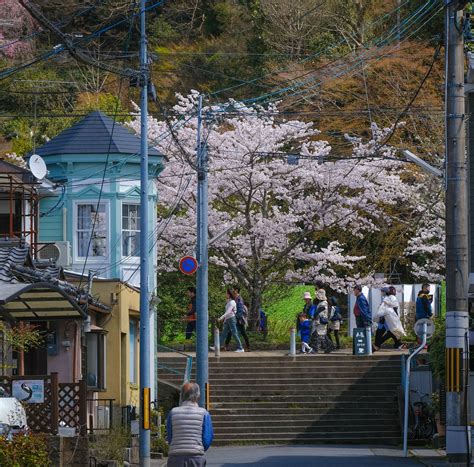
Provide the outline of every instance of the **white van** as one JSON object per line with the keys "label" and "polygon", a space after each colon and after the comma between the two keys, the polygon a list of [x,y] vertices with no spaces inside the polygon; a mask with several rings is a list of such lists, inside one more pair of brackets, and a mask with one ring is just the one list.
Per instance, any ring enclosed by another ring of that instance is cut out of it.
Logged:
{"label": "white van", "polygon": [[24,408],[20,401],[13,397],[0,397],[0,436],[4,436],[10,439],[16,434],[26,434],[28,430],[26,413]]}

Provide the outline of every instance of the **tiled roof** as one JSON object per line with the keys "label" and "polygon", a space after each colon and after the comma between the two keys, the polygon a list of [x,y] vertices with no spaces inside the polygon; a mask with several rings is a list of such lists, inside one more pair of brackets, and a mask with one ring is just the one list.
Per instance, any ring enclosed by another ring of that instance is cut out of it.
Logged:
{"label": "tiled roof", "polygon": [[[46,143],[42,146],[36,149],[35,153],[43,157],[54,155],[81,154],[136,154],[140,153],[140,138],[130,130],[118,123],[114,123],[113,119],[96,110]],[[154,147],[149,147],[149,156],[159,156],[161,155]]]}
{"label": "tiled roof", "polygon": [[32,262],[28,246],[22,244],[15,246],[7,243],[4,245],[0,245],[0,302],[8,301],[10,294],[13,296],[23,289],[28,290],[36,284],[43,287],[47,284],[53,289],[58,290],[72,302],[76,304],[83,303],[95,306],[103,311],[110,311],[110,308],[100,302],[89,294],[64,280],[61,269],[53,264],[44,265],[43,267],[36,267]]}

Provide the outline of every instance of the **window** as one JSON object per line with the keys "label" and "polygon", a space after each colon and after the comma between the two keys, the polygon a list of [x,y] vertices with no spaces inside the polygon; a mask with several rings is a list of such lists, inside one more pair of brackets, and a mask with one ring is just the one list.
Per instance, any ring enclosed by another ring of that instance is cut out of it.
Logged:
{"label": "window", "polygon": [[87,385],[89,389],[100,390],[105,390],[106,386],[105,374],[106,358],[106,335],[102,332],[91,332],[86,334],[87,356]]}
{"label": "window", "polygon": [[134,384],[138,383],[137,352],[137,342],[138,328],[138,324],[135,320],[130,320],[129,327],[130,351],[129,356],[130,354],[130,383]]}
{"label": "window", "polygon": [[140,256],[140,251],[139,235],[140,231],[140,206],[136,204],[122,204],[122,252],[123,256]]}
{"label": "window", "polygon": [[[105,203],[82,203],[77,205],[77,253],[78,257],[107,257],[107,209]],[[88,253],[89,242],[90,248]]]}

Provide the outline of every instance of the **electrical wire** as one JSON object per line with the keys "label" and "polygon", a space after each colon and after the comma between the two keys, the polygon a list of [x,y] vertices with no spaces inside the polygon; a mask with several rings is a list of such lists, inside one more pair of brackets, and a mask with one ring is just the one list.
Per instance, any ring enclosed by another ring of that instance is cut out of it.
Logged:
{"label": "electrical wire", "polygon": [[[289,70],[288,66],[285,67],[266,73],[247,82],[242,84],[230,86],[213,92],[208,94],[208,97],[214,97],[220,94],[235,90],[247,84],[248,85],[253,84],[258,81],[261,81],[274,75],[279,74]],[[322,50],[310,55],[304,59],[295,63],[298,65],[302,65],[311,60],[313,60],[322,56],[330,51],[338,48],[344,44],[345,40],[344,39],[334,44],[333,44]],[[399,5],[393,10],[379,18],[373,23],[375,25],[382,23],[385,19],[390,17],[410,2],[410,0],[407,0]],[[338,59],[340,59],[352,52],[351,50]]]}
{"label": "electrical wire", "polygon": [[[330,76],[320,80],[313,78],[301,82],[296,85],[283,88],[252,99],[244,102],[266,104],[279,101],[284,93],[291,91],[286,97],[292,97],[304,94],[319,87],[329,79],[339,78],[346,75],[350,72],[356,70],[366,60],[371,59],[370,54],[372,53],[369,49],[360,55],[355,63],[351,65],[347,69],[345,63],[340,64],[334,76]],[[425,12],[412,24],[406,25],[404,32],[410,29],[410,33],[401,42],[404,42],[415,34],[426,24],[433,18],[429,17],[420,27],[413,31],[411,28],[427,15],[433,12],[430,9]],[[385,47],[389,46],[393,43],[396,45],[387,53],[383,53],[375,60],[379,60],[385,56],[389,55],[391,51],[398,50],[400,42],[394,40],[393,37],[389,42],[387,38],[382,38],[374,47],[379,47],[383,45]],[[311,86],[300,91],[294,91],[314,81],[318,81]],[[431,0],[426,3],[439,4],[438,0],[433,1]],[[435,11],[433,16],[437,14],[443,8],[441,7]],[[394,31],[392,30],[388,37],[394,36]]]}
{"label": "electrical wire", "polygon": [[[20,71],[42,61],[44,61],[67,50],[66,46],[62,44],[57,44],[53,49],[30,61],[16,67],[13,67],[8,69],[0,70],[0,81],[6,79]],[[93,39],[100,36],[109,31],[141,14],[139,13],[134,13],[131,18],[127,17],[112,24],[99,29],[85,37],[79,38],[70,45],[75,46],[84,42],[88,43]],[[160,0],[145,8],[145,12],[156,8],[162,5],[165,0]]]}
{"label": "electrical wire", "polygon": [[[82,270],[81,277],[78,288],[81,288],[82,282],[89,257],[92,243],[94,236],[95,230],[99,216],[99,212],[107,169],[108,161],[110,156],[117,116],[114,114],[118,112],[120,103],[120,98],[123,86],[124,76],[121,75],[116,100],[112,126],[110,134],[109,142],[104,166],[97,203],[96,204],[96,211],[93,218],[92,229],[91,229],[85,258]],[[127,35],[124,44],[124,51],[127,53],[131,38],[135,15],[132,15],[130,19],[130,23]],[[132,0],[135,10],[137,4],[136,0]]]}

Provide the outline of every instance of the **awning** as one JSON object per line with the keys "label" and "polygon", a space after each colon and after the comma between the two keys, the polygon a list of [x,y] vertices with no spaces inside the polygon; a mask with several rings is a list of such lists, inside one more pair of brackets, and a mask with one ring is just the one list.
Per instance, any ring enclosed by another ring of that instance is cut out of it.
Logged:
{"label": "awning", "polygon": [[40,282],[27,284],[23,283],[6,284],[2,284],[0,288],[0,316],[2,315],[9,320],[40,321],[49,320],[72,319],[84,319],[88,316],[85,311],[70,297],[61,288],[50,283]]}

